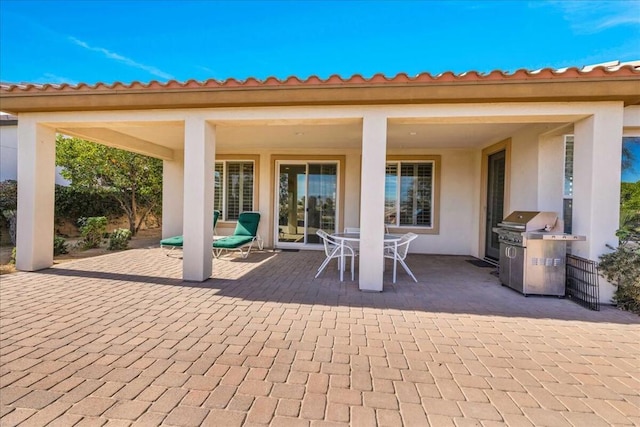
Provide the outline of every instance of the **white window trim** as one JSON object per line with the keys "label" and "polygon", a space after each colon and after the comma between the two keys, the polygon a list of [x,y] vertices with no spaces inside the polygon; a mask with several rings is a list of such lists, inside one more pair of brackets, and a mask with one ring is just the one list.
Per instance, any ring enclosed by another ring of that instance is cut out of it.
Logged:
{"label": "white window trim", "polygon": [[[253,159],[231,159],[216,159],[214,166],[214,180],[215,178],[215,168],[218,164],[222,164],[223,168],[223,177],[221,185],[222,189],[221,215],[219,221],[230,222],[236,222],[238,219],[228,219],[227,214],[227,195],[228,163],[250,163],[253,165],[252,196],[252,210],[256,210],[255,201],[256,197],[256,161]],[[241,184],[240,189],[240,201],[242,204],[243,196],[242,198],[243,187]],[[240,212],[244,211],[241,206]]]}
{"label": "white window trim", "polygon": [[[396,205],[396,220],[395,224],[385,223],[387,225],[394,228],[403,229],[410,229],[435,230],[435,211],[436,197],[435,193],[436,189],[436,176],[437,160],[406,159],[404,160],[387,160],[385,163],[385,176],[386,174],[386,165],[395,164],[397,169],[396,174],[397,179],[396,184],[396,195],[395,199]],[[399,225],[401,204],[400,200],[401,196],[401,168],[403,163],[406,164],[431,164],[431,190],[430,213],[430,226],[420,225]]]}

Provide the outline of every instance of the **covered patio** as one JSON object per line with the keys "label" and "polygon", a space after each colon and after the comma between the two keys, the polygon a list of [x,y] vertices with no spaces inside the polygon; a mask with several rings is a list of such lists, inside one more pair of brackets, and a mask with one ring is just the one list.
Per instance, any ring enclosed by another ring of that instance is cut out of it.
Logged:
{"label": "covered patio", "polygon": [[217,262],[212,278],[200,283],[182,281],[182,261],[166,257],[158,247],[132,250],[63,264],[36,272],[20,272],[3,277],[0,288],[1,320],[0,423],[4,425],[71,425],[79,422],[154,425],[309,425],[321,421],[343,425],[452,425],[462,423],[506,423],[512,425],[633,425],[639,423],[638,316],[606,307],[599,312],[589,311],[566,299],[526,297],[501,286],[490,268],[475,267],[466,256],[410,255],[408,260],[420,283],[399,272],[398,284],[392,285],[387,267],[383,293],[362,293],[355,282],[339,282],[335,263],[318,279],[312,278],[323,257],[318,251],[256,252],[247,259],[229,257]]}
{"label": "covered patio", "polygon": [[[259,232],[268,248],[320,249],[313,239],[317,228],[336,233],[346,227],[360,227],[362,238],[359,259],[368,267],[359,271],[359,290],[383,291],[383,230],[386,222],[394,234],[413,232],[419,235],[410,249],[414,253],[498,258],[499,248],[490,228],[513,210],[553,211],[572,220],[573,233],[588,236],[571,247],[574,254],[594,261],[617,239],[622,136],[640,129],[638,63],[629,63],[577,69],[454,74],[383,77],[308,79],[185,82],[78,85],[3,85],[0,89],[4,109],[19,115],[19,175],[17,269],[30,271],[48,268],[52,263],[55,133],[63,133],[163,159],[163,237],[184,235],[183,280],[199,282],[215,276],[216,264],[211,262],[212,220],[214,205],[223,207],[218,233],[232,233],[238,212],[250,210],[261,212]],[[285,179],[288,190],[298,184],[310,191],[311,170],[326,167],[331,178],[331,189],[321,195],[283,190],[286,170],[304,171]],[[573,137],[571,177],[566,176],[566,135]],[[603,285],[600,300],[609,302],[614,288]],[[401,188],[406,179],[416,184],[411,188]],[[315,225],[309,218],[322,218]]]}

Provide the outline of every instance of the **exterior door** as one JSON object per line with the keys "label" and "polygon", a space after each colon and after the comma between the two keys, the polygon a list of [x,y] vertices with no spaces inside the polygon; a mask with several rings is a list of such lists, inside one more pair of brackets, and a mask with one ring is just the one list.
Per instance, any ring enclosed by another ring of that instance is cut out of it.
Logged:
{"label": "exterior door", "polygon": [[485,244],[485,257],[497,261],[500,257],[500,245],[497,234],[491,230],[504,219],[504,213],[505,166],[506,152],[503,150],[488,156],[487,205]]}
{"label": "exterior door", "polygon": [[285,248],[289,247],[294,248],[322,243],[316,233],[320,229],[332,234],[336,230],[337,190],[338,176],[337,178],[338,162],[284,162],[278,164],[277,203],[277,223],[275,240],[277,246]]}

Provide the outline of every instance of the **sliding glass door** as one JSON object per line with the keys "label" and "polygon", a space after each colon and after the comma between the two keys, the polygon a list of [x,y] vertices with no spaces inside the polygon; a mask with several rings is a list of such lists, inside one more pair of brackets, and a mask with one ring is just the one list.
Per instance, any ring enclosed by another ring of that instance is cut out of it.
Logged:
{"label": "sliding glass door", "polygon": [[310,244],[317,244],[321,242],[315,231],[321,229],[329,233],[336,232],[336,222],[338,170],[338,162],[277,162],[277,223],[275,240],[278,247],[298,248]]}

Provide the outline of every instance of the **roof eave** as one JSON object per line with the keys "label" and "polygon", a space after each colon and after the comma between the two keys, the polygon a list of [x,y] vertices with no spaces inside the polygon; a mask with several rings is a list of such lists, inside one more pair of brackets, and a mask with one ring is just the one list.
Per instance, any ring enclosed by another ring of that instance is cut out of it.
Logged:
{"label": "roof eave", "polygon": [[517,81],[467,82],[419,84],[413,83],[394,84],[326,85],[271,86],[194,88],[160,89],[103,89],[72,91],[0,91],[0,110],[14,114],[30,112],[79,111],[237,107],[268,106],[358,105],[389,104],[528,102],[621,101],[626,105],[640,104],[640,77],[635,75],[623,78],[531,80]]}

